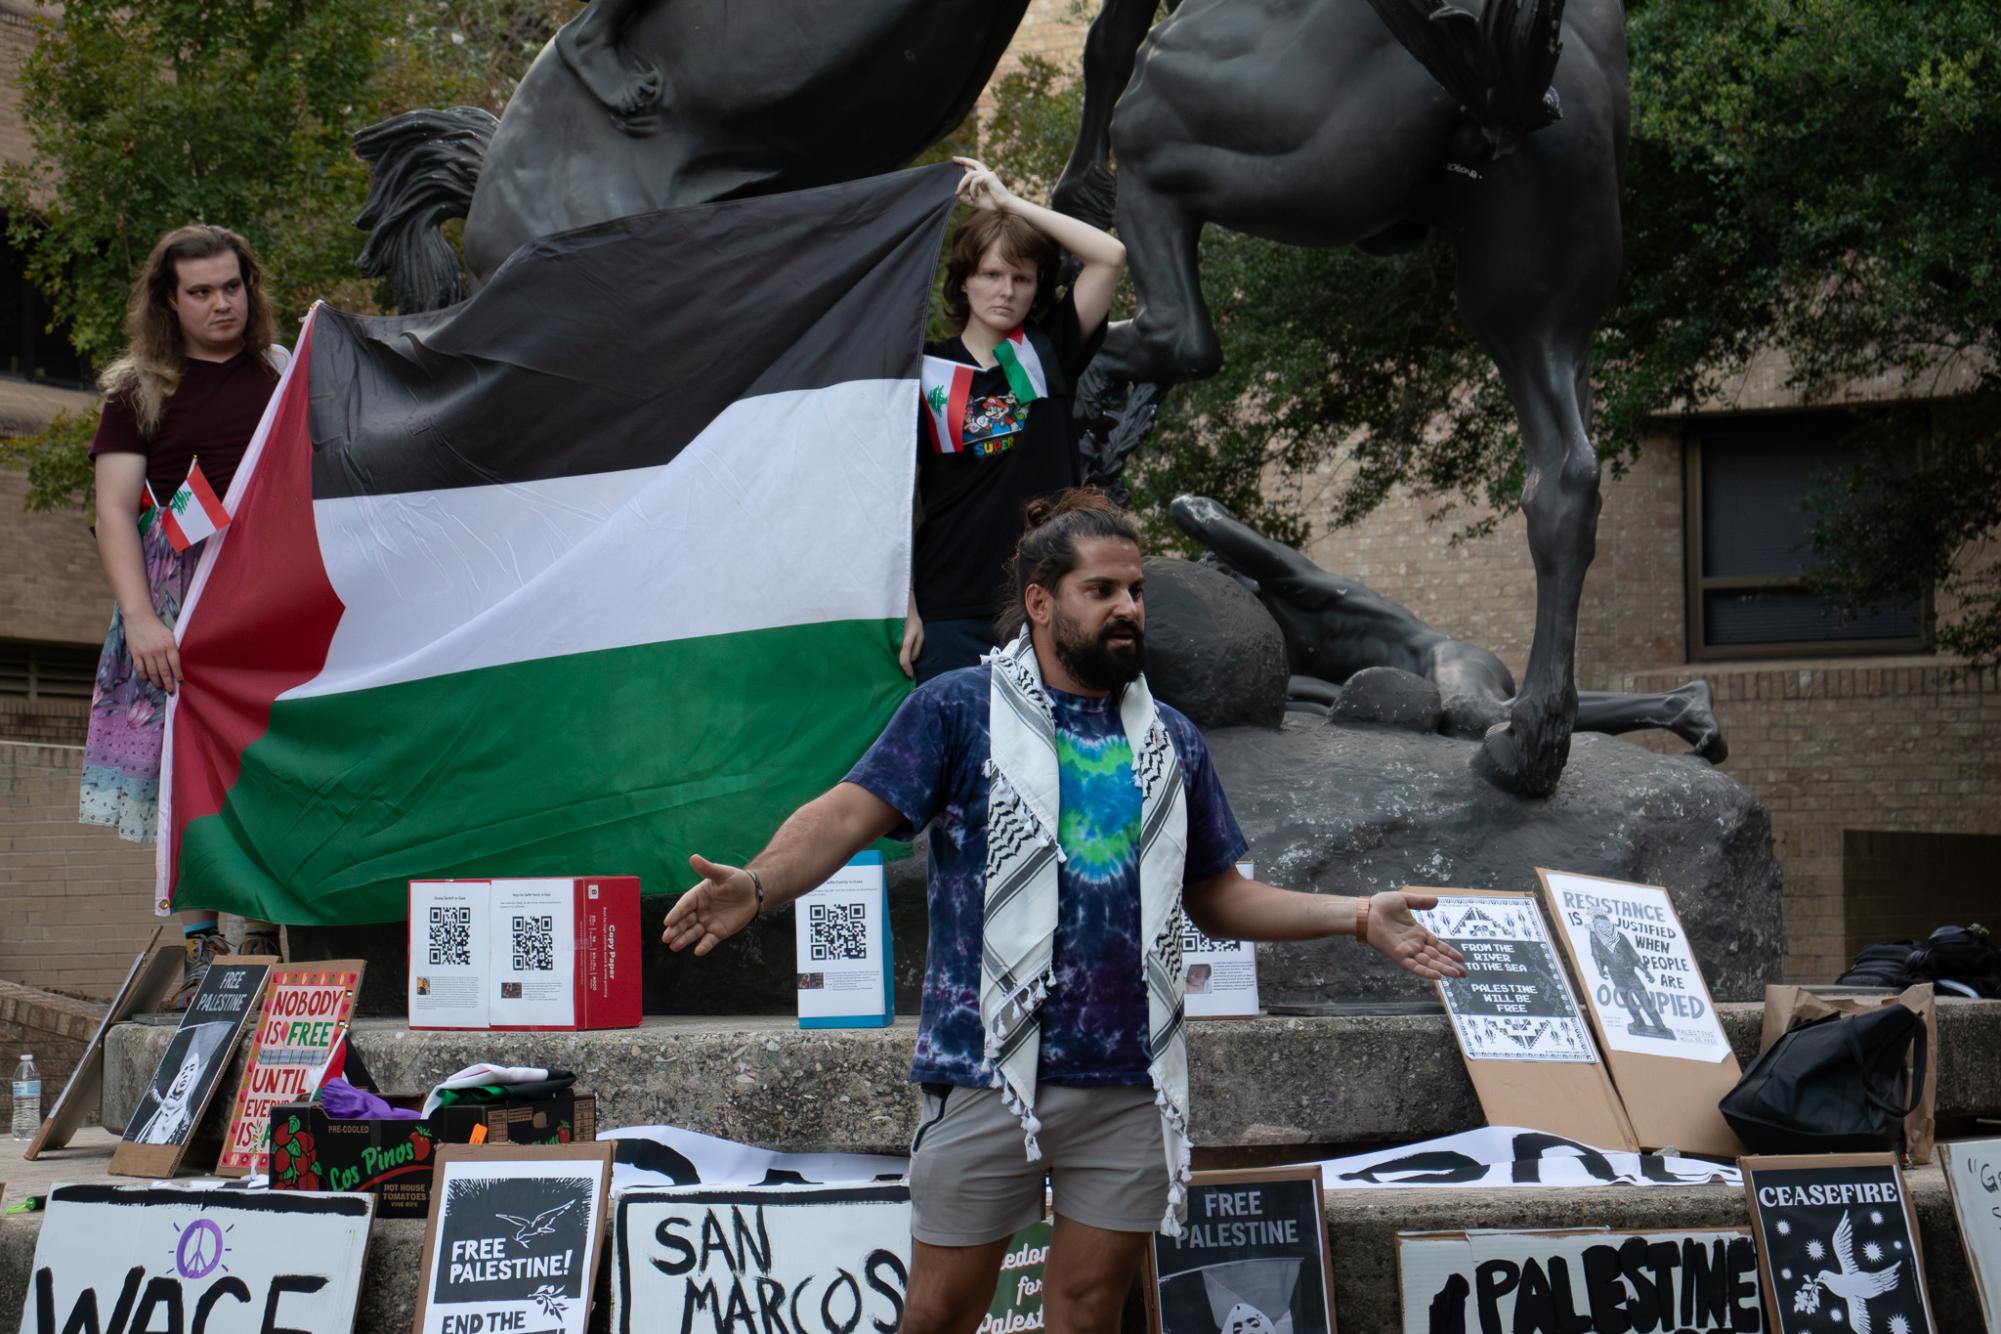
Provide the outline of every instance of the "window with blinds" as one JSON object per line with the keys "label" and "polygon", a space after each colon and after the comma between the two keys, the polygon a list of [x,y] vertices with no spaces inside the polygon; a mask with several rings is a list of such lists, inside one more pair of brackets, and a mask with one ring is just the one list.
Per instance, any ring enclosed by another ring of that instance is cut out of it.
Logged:
{"label": "window with blinds", "polygon": [[1689,432],[1685,454],[1690,656],[1693,660],[1923,651],[1928,617],[1927,591],[1915,588],[1889,603],[1855,613],[1835,607],[1807,586],[1805,576],[1815,567],[1810,538],[1814,519],[1805,502],[1819,482],[1842,465],[1855,419],[1844,413],[1799,413],[1705,423]]}
{"label": "window with blinds", "polygon": [[89,699],[92,694],[100,647],[87,645],[39,643],[15,640],[0,640],[0,696],[38,701]]}

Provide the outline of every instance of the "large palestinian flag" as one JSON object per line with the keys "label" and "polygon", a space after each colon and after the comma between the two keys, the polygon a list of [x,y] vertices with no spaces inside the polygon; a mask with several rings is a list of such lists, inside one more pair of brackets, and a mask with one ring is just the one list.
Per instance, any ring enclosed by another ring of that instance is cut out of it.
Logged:
{"label": "large palestinian flag", "polygon": [[178,633],[186,680],[169,713],[159,860],[161,906],[218,908],[293,924],[400,920],[410,877],[637,873],[649,893],[686,888],[688,851],[734,860],[752,855],[791,807],[841,778],[908,689],[895,658],[909,588],[915,416],[926,300],[958,170],[943,166],[805,192],[633,217],[524,246],[469,302],[431,315],[373,319],[317,308],[227,499],[234,522],[207,546]]}

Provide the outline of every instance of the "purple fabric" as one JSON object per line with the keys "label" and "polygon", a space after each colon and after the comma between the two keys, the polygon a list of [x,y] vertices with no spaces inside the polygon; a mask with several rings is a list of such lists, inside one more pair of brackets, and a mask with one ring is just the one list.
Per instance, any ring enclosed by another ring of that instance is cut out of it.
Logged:
{"label": "purple fabric", "polygon": [[421,1114],[415,1110],[395,1107],[373,1093],[355,1087],[342,1078],[334,1077],[325,1081],[320,1088],[320,1100],[331,1118],[339,1120],[360,1119],[420,1119]]}
{"label": "purple fabric", "polygon": [[[1059,906],[1054,958],[1057,983],[1044,1007],[1038,1079],[1065,1084],[1147,1084],[1146,1001],[1141,971],[1137,848],[1138,792],[1131,779],[1131,755],[1116,713],[1106,703],[1053,691],[1062,785],[1059,837],[1069,861],[1058,871]],[[978,1012],[986,847],[989,669],[983,665],[945,673],[912,692],[877,742],[846,777],[896,808],[906,821],[891,836],[906,840],[930,825],[929,949],[912,1081],[977,1087],[989,1082]],[[1188,841],[1183,880],[1197,882],[1231,868],[1248,850],[1197,728],[1181,713],[1163,704],[1159,711],[1179,758],[1187,791]]]}

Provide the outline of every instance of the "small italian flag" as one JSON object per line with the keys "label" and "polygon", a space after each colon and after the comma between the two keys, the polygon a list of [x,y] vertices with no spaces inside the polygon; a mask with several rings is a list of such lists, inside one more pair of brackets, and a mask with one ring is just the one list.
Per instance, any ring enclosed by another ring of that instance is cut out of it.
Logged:
{"label": "small italian flag", "polygon": [[162,519],[169,542],[177,552],[184,552],[229,524],[230,516],[200,469],[198,459],[194,459],[185,480],[167,504]]}
{"label": "small italian flag", "polygon": [[156,498],[150,486],[150,482],[142,482],[142,491],[140,508],[137,519],[138,532],[143,536],[147,534],[158,517],[159,509]]}

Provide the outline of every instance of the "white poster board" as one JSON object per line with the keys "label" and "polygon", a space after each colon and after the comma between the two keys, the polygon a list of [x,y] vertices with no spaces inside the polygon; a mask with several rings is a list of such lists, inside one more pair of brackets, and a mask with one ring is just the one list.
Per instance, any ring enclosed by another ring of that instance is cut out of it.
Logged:
{"label": "white poster board", "polygon": [[576,1026],[577,880],[565,877],[462,881],[411,881],[410,886],[410,960],[407,1001],[411,1028],[570,1028]]}
{"label": "white poster board", "polygon": [[127,1332],[202,1327],[205,1334],[252,1334],[261,1329],[305,1330],[311,1334],[350,1334],[355,1323],[374,1200],[370,1195],[81,1184],[54,1186],[44,1211],[23,1310],[21,1333],[123,1327]]}
{"label": "white poster board", "polygon": [[1398,1234],[1397,1248],[1403,1334],[1429,1334],[1446,1328],[1472,1334],[1510,1334],[1517,1330],[1565,1330],[1578,1334],[1641,1328],[1692,1334],[1723,1334],[1763,1328],[1758,1261],[1748,1228],[1634,1233],[1593,1228],[1556,1231]]}
{"label": "white poster board", "polygon": [[865,850],[834,874],[826,883],[800,897],[795,904],[798,1013],[801,1028],[887,1026],[893,1010],[886,887],[881,853]]}
{"label": "white poster board", "polygon": [[[1255,943],[1247,940],[1214,940],[1184,917],[1181,945],[1185,986],[1184,1013],[1187,1018],[1229,1018],[1252,1017],[1260,1014]],[[1236,868],[1246,879],[1255,879],[1254,862],[1239,862]]]}
{"label": "white poster board", "polygon": [[1436,907],[1413,914],[1435,935],[1463,953],[1467,976],[1441,980],[1439,987],[1467,1061],[1597,1063],[1598,1056],[1533,899],[1523,896],[1458,896],[1441,892]]}
{"label": "white poster board", "polygon": [[1959,1232],[1975,1282],[1989,1334],[2001,1331],[2001,1138],[1944,1142],[1936,1150],[1953,1201]]}
{"label": "white poster board", "polygon": [[662,1329],[708,1334],[747,1329],[783,1328],[798,1334],[897,1328],[904,1308],[909,1263],[910,1193],[904,1184],[622,1191],[613,1205],[613,1334],[639,1334]]}
{"label": "white poster board", "polygon": [[1553,915],[1567,938],[1588,1001],[1597,1016],[1607,1047],[1614,1051],[1719,1063],[1732,1054],[1682,926],[1665,891],[1660,888],[1545,870]]}
{"label": "white poster board", "polygon": [[527,1334],[585,1334],[601,1241],[610,1174],[611,1144],[476,1147],[450,1145],[439,1148],[422,1261],[415,1334],[469,1334],[512,1330]]}

